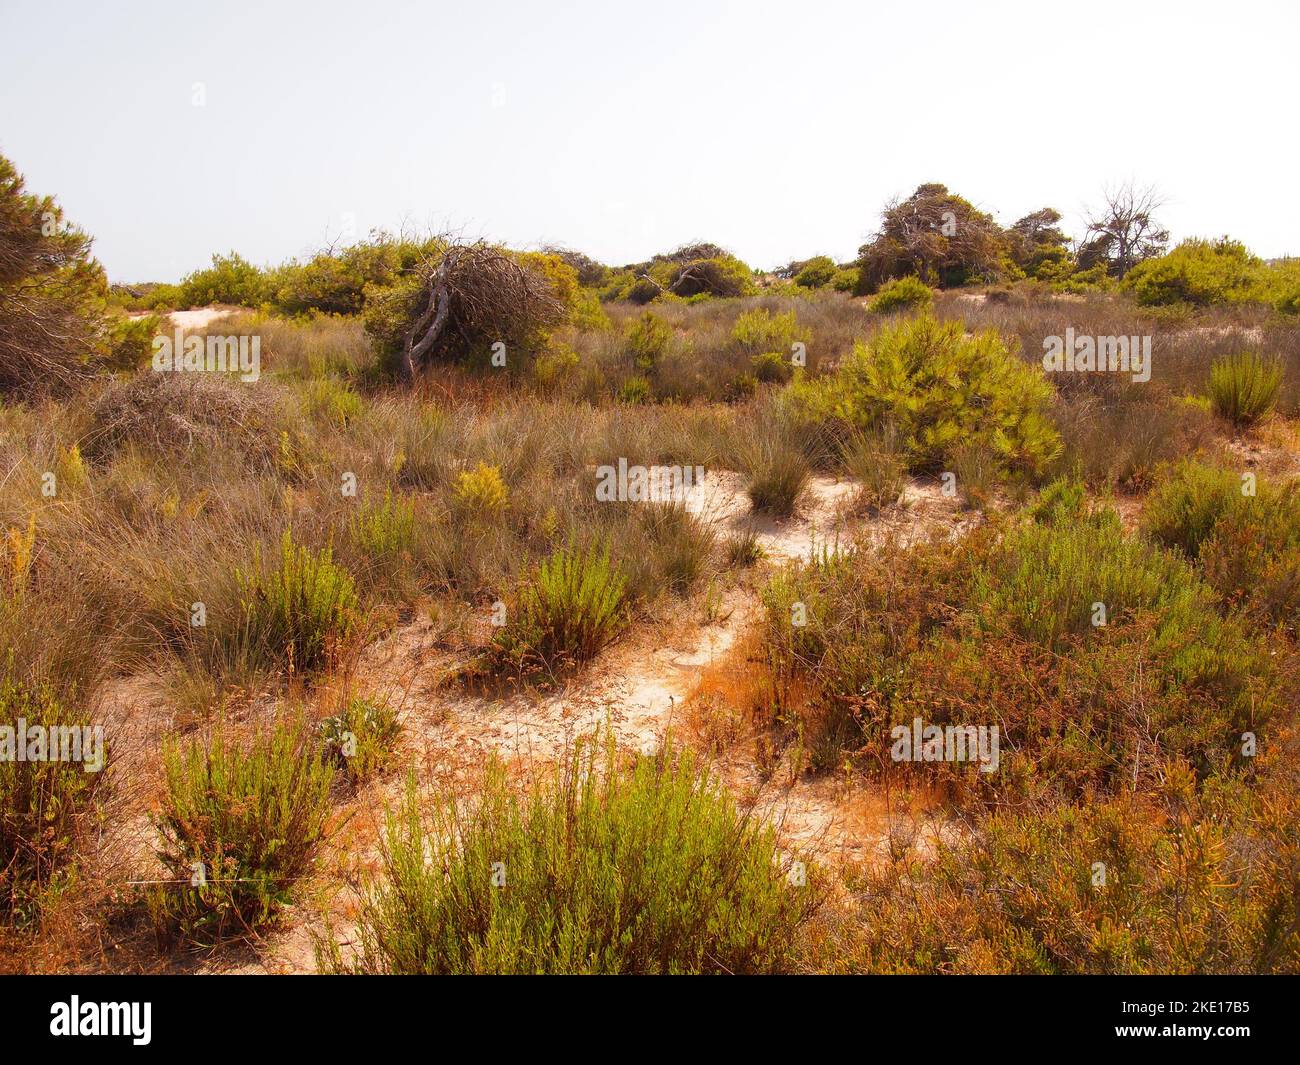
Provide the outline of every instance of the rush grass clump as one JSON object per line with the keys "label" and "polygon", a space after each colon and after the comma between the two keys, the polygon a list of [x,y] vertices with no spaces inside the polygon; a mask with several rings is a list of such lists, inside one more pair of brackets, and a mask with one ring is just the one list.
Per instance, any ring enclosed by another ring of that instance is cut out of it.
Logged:
{"label": "rush grass clump", "polygon": [[1254,352],[1245,352],[1217,360],[1211,367],[1209,392],[1214,411],[1236,426],[1251,426],[1273,410],[1283,379],[1283,367],[1278,359],[1267,360]]}
{"label": "rush grass clump", "polygon": [[488,770],[473,807],[464,810],[448,795],[427,811],[421,809],[413,786],[388,820],[382,853],[383,873],[364,890],[356,955],[346,964],[332,942],[324,950],[329,967],[365,973],[572,974],[768,973],[792,967],[794,938],[820,900],[816,877],[779,854],[772,829],[736,807],[728,793],[686,754],[671,751],[619,765],[611,744],[602,759],[591,744],[579,749],[524,797],[513,792],[499,766]]}

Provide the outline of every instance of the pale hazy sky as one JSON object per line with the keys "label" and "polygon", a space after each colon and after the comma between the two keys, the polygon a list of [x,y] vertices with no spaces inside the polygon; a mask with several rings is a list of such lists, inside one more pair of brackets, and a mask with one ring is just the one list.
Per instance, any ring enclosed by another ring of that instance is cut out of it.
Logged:
{"label": "pale hazy sky", "polygon": [[[172,280],[231,248],[262,265],[311,251],[345,229],[451,227],[521,246],[557,241],[613,263],[638,260],[691,239],[712,239],[763,268],[821,252],[846,260],[875,226],[883,202],[926,181],[941,181],[1008,224],[1044,204],[1059,208],[1072,226],[1103,184],[1132,177],[1158,185],[1171,199],[1163,217],[1175,236],[1232,234],[1265,256],[1300,253],[1298,0],[1143,2],[767,2],[560,0],[554,3],[186,2],[125,3],[0,0],[0,146],[36,191],[56,193],[72,219],[96,236],[96,252],[114,280]],[[206,105],[193,106],[196,82],[205,85]]]}

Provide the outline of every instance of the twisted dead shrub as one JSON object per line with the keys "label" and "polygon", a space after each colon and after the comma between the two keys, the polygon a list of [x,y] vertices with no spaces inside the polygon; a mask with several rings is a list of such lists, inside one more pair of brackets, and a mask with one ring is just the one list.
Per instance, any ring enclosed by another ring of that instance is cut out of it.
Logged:
{"label": "twisted dead shrub", "polygon": [[406,381],[433,363],[462,361],[501,342],[507,348],[532,348],[566,320],[577,285],[574,270],[555,256],[521,255],[481,242],[466,245],[450,243],[436,259],[430,258],[404,283],[373,300],[366,314],[366,326],[384,355]]}

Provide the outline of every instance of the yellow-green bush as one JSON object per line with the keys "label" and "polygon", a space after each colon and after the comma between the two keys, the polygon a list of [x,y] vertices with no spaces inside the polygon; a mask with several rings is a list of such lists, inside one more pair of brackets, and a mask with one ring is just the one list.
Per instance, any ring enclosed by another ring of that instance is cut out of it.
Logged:
{"label": "yellow-green bush", "polygon": [[869,312],[877,314],[887,314],[901,309],[928,308],[933,302],[933,291],[913,274],[885,282],[868,304]]}
{"label": "yellow-green bush", "polygon": [[912,470],[940,470],[959,444],[977,441],[987,446],[1007,469],[1038,475],[1060,451],[1061,442],[1046,413],[1052,390],[1040,369],[1015,357],[992,329],[967,338],[960,322],[942,322],[924,315],[887,325],[868,343],[859,343],[834,375],[811,381],[795,381],[787,399],[796,421],[815,424],[830,423],[863,432],[892,431]]}

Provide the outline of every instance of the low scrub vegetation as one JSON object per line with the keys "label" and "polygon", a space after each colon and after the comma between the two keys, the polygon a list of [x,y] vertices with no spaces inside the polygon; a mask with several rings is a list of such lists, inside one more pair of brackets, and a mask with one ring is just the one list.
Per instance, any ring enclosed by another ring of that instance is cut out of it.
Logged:
{"label": "low scrub vegetation", "polygon": [[311,867],[315,852],[324,838],[333,770],[312,747],[302,723],[288,723],[245,744],[219,727],[207,742],[169,743],[163,754],[165,793],[154,820],[161,841],[157,855],[173,881],[159,885],[148,894],[149,910],[161,940],[207,944],[253,935],[273,921]]}
{"label": "low scrub vegetation", "polygon": [[815,908],[819,889],[813,877],[789,877],[791,862],[777,854],[773,832],[744,811],[686,753],[670,751],[622,765],[611,746],[580,748],[524,797],[513,791],[499,767],[488,770],[471,809],[462,811],[450,795],[424,810],[413,787],[387,820],[381,875],[366,886],[360,915],[359,950],[346,960],[332,941],[326,946],[334,968],[367,973],[617,974],[766,973],[792,968],[795,935]]}

